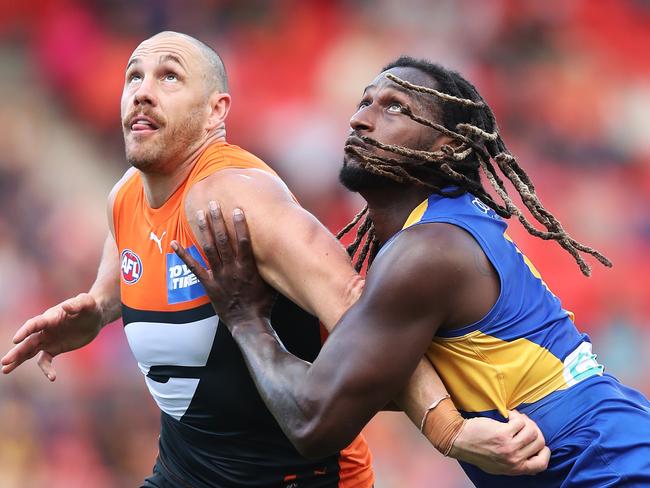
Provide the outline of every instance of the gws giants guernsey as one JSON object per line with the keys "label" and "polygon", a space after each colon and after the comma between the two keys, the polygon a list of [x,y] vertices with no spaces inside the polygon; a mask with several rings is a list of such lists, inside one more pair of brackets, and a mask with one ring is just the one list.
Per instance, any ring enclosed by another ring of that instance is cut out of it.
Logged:
{"label": "gws giants guernsey", "polygon": [[[184,203],[187,193],[193,184],[224,168],[255,168],[274,173],[264,162],[236,146],[221,142],[207,148],[186,180],[162,207],[153,209],[147,205],[139,172],[135,172],[118,190],[113,211],[115,235],[120,255],[123,320],[128,341],[151,394],[162,411],[159,461],[168,477],[180,486],[209,487],[370,487],[373,481],[369,452],[363,438],[359,437],[344,451],[325,459],[309,460],[302,457],[289,442],[259,396],[239,350],[226,327],[220,323],[200,283],[170,248],[170,242],[175,239],[204,264],[203,259],[185,216]],[[321,345],[319,321],[285,298],[279,297],[272,314],[272,324],[285,345],[295,355],[309,361],[315,360]]]}

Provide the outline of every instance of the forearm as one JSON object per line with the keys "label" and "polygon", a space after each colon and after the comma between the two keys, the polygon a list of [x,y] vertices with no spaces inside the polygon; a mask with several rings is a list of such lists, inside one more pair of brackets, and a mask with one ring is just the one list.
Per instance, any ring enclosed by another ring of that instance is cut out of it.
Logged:
{"label": "forearm", "polygon": [[121,317],[121,305],[119,291],[119,284],[117,289],[117,293],[113,293],[111,288],[105,288],[101,286],[95,287],[94,284],[89,291],[89,295],[93,295],[101,312],[101,328],[113,322]]}
{"label": "forearm", "polygon": [[424,414],[428,407],[435,401],[449,395],[440,378],[430,362],[426,358],[422,358],[419,363],[415,371],[404,388],[394,400],[397,404],[406,414],[413,423],[419,428]]}
{"label": "forearm", "polygon": [[96,279],[88,292],[95,300],[101,312],[101,327],[118,319],[121,315],[121,310],[119,272],[119,263],[117,246],[113,237],[109,234],[105,242],[103,251]]}
{"label": "forearm", "polygon": [[443,408],[438,408],[441,401],[450,397],[435,368],[425,356],[420,361],[415,371],[402,391],[395,399],[396,402],[434,447],[446,455],[450,452],[453,442],[462,428],[463,421],[460,415],[451,402],[447,400]]}
{"label": "forearm", "polygon": [[257,318],[233,326],[229,325],[229,330],[240,348],[250,373],[263,400],[288,438],[299,451],[309,450],[308,441],[309,431],[315,412],[305,398],[309,398],[309,393],[304,391],[307,382],[303,381],[311,364],[290,354],[284,347],[267,319]]}

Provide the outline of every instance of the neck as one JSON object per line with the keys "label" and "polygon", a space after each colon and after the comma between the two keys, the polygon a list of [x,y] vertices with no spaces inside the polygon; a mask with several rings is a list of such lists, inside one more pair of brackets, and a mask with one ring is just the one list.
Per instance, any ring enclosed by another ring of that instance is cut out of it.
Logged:
{"label": "neck", "polygon": [[376,236],[380,243],[384,243],[397,232],[402,229],[403,225],[411,212],[416,207],[430,195],[431,191],[424,187],[403,186],[399,186],[391,189],[385,188],[378,190],[363,192],[362,195],[368,203],[369,215],[373,222]]}
{"label": "neck", "polygon": [[158,208],[162,206],[180,186],[186,179],[207,147],[219,141],[225,141],[225,130],[222,131],[217,131],[207,137],[205,141],[180,161],[161,165],[163,168],[171,167],[168,171],[150,172],[140,171],[147,204],[152,208]]}

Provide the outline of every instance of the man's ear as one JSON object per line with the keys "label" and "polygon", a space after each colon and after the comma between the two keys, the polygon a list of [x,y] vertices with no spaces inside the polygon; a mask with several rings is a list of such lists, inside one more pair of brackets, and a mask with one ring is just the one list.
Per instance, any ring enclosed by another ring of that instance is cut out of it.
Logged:
{"label": "man's ear", "polygon": [[230,108],[231,100],[230,94],[216,92],[211,95],[209,101],[210,111],[207,128],[210,130],[224,125],[227,116]]}

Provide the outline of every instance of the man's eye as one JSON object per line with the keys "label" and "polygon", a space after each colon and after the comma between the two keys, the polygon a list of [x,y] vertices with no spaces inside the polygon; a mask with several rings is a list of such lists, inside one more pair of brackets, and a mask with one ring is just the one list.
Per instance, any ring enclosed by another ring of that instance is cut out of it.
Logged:
{"label": "man's eye", "polygon": [[165,75],[164,80],[167,81],[178,81],[178,75],[174,73],[169,73]]}
{"label": "man's eye", "polygon": [[141,81],[142,78],[141,75],[135,73],[128,75],[127,79],[129,83],[137,82]]}
{"label": "man's eye", "polygon": [[370,102],[366,100],[362,101],[361,101],[358,106],[358,109],[364,108],[370,105]]}
{"label": "man's eye", "polygon": [[388,111],[390,112],[397,113],[401,113],[403,109],[403,107],[400,103],[394,102],[390,104],[389,104],[387,108]]}

